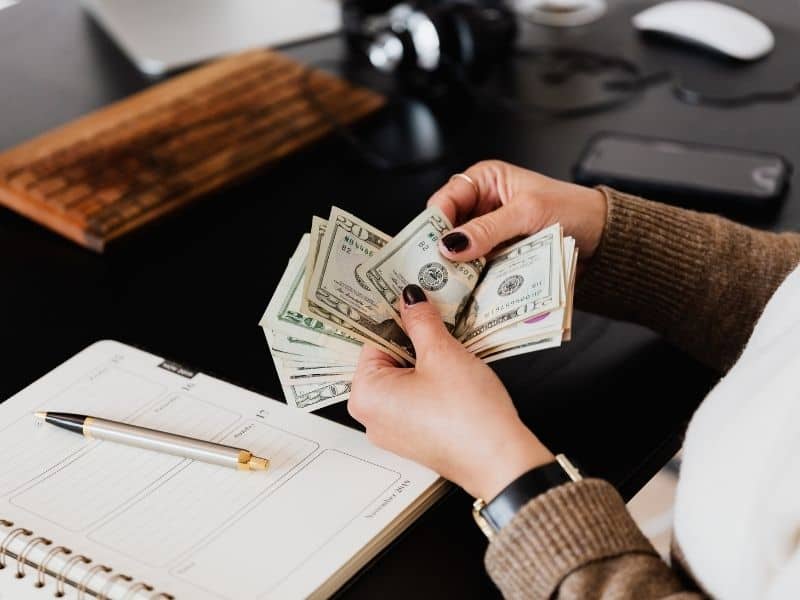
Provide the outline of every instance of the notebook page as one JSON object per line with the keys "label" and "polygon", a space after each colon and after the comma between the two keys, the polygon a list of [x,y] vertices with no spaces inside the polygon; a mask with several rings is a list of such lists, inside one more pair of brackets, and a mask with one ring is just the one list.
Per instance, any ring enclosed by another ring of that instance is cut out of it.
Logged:
{"label": "notebook page", "polygon": [[[66,578],[78,582],[100,563],[114,568],[111,574],[96,571],[89,583],[93,590],[109,585],[113,599],[122,597],[137,580],[179,598],[306,598],[440,480],[430,470],[373,447],[361,433],[198,373],[183,371],[157,357],[111,341],[96,343],[0,406],[0,516],[54,541],[50,548],[41,544],[30,549],[29,558],[38,562],[58,543],[93,560],[88,565],[73,559]],[[272,459],[268,472],[244,472],[91,439],[36,421],[31,412],[38,410],[82,413],[180,433],[243,448]],[[63,553],[52,556],[47,569],[57,574],[71,557]],[[33,538],[18,535],[9,547],[14,554]],[[0,600],[13,574],[0,571]],[[120,574],[131,576],[132,582],[109,579]],[[54,577],[47,577],[47,586],[53,591]],[[29,566],[31,585],[36,571]]]}

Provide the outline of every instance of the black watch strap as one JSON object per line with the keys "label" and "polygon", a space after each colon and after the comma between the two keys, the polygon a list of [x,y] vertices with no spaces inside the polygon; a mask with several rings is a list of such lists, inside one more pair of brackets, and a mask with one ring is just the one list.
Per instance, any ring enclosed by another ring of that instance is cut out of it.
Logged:
{"label": "black watch strap", "polygon": [[[487,503],[480,499],[475,502],[474,509],[474,515],[481,529],[490,537],[497,532],[509,522],[519,510],[535,497],[557,486],[581,479],[580,473],[568,460],[564,455],[558,455],[555,461],[535,468],[523,474],[509,484],[493,499]],[[491,533],[487,531],[487,525]]]}

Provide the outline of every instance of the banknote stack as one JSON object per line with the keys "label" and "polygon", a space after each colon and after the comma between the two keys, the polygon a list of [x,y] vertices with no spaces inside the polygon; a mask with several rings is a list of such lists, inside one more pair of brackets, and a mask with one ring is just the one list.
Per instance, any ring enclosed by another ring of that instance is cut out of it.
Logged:
{"label": "banknote stack", "polygon": [[314,216],[310,233],[302,237],[261,321],[288,404],[309,412],[347,399],[362,344],[374,344],[407,366],[415,363],[415,350],[403,327],[399,309],[403,287],[413,282],[423,288],[429,301],[438,309],[448,330],[469,350],[487,362],[554,347],[571,338],[572,302],[577,255],[574,238],[564,236],[558,223],[483,258],[463,263],[453,263],[440,254],[437,243],[453,226],[439,209],[431,206],[393,238],[337,207],[333,207],[327,220]]}

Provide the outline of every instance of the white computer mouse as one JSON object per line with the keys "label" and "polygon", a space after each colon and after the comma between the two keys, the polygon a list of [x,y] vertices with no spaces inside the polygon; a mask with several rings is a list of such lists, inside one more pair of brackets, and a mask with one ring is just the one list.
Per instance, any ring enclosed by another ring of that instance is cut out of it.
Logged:
{"label": "white computer mouse", "polygon": [[705,0],[673,0],[650,7],[635,15],[632,20],[634,26],[639,30],[645,32],[655,32],[711,49],[740,60],[749,61],[758,59],[770,52],[774,45],[774,36],[768,27],[762,22],[744,11],[721,3]]}

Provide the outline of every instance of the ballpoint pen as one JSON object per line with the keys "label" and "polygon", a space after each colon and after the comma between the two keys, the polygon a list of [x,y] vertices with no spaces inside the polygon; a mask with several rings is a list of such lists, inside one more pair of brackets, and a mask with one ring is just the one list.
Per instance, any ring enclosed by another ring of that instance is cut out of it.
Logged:
{"label": "ballpoint pen", "polygon": [[269,459],[256,456],[250,451],[184,436],[95,417],[68,413],[52,412],[36,412],[34,416],[51,424],[82,435],[89,439],[105,440],[139,448],[161,452],[181,457],[244,470],[267,470],[270,463]]}

